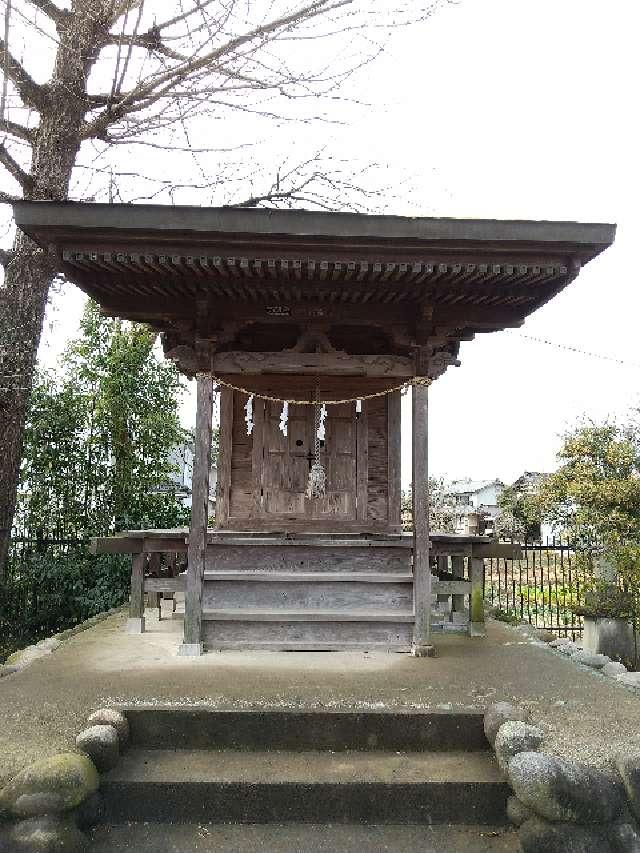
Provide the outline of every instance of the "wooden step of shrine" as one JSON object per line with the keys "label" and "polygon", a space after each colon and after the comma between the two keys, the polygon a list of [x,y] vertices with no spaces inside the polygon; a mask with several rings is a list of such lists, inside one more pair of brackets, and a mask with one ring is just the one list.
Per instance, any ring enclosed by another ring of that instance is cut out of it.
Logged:
{"label": "wooden step of shrine", "polygon": [[355,571],[283,571],[246,569],[230,571],[207,571],[204,578],[202,639],[208,649],[253,648],[284,649],[310,649],[387,648],[397,651],[409,651],[412,642],[413,604],[413,575],[407,572]]}
{"label": "wooden step of shrine", "polygon": [[144,707],[124,708],[130,724],[130,747],[117,766],[100,780],[107,824],[146,821],[156,823],[241,823],[467,824],[504,825],[508,792],[482,730],[482,713],[476,712],[222,711],[206,708]]}

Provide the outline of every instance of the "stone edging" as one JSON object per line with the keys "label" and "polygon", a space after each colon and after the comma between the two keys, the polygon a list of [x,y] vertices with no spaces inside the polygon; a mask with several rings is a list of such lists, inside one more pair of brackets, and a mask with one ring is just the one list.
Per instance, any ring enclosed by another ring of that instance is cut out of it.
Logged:
{"label": "stone edging", "polygon": [[61,646],[64,641],[114,615],[121,613],[129,605],[122,605],[91,617],[71,628],[62,631],[25,648],[12,653],[4,664],[0,664],[0,678],[22,670],[35,661],[50,654]]}
{"label": "stone edging", "polygon": [[[529,638],[527,642],[540,647],[552,649],[555,654],[562,654],[576,663],[587,667],[596,672],[611,679],[622,686],[636,690],[640,690],[640,672],[628,671],[625,665],[612,659],[605,655],[588,652],[567,637],[558,637],[552,632],[536,628],[525,621],[518,624],[506,626],[523,636]],[[507,624],[499,622],[503,625]]]}
{"label": "stone edging", "polygon": [[589,766],[568,761],[540,751],[544,736],[540,729],[532,725],[529,712],[505,701],[489,706],[484,717],[485,734],[495,751],[497,761],[513,792],[507,802],[507,813],[510,821],[518,828],[523,853],[640,853],[640,836],[636,824],[640,817],[640,754],[621,754],[614,759],[615,771],[608,773]]}
{"label": "stone edging", "polygon": [[87,720],[88,727],[75,739],[79,752],[61,753],[35,763],[20,771],[0,792],[0,824],[7,824],[0,828],[0,850],[20,851],[24,853],[40,853],[44,850],[55,850],[59,853],[86,853],[89,841],[83,832],[99,823],[103,815],[103,804],[99,789],[99,772],[105,772],[117,763],[121,750],[126,748],[129,736],[129,723],[121,712],[111,708],[103,708],[91,714]]}
{"label": "stone edging", "polygon": [[547,643],[549,647],[555,649],[557,653],[565,655],[575,662],[592,668],[611,678],[627,687],[640,689],[640,672],[629,672],[624,664],[613,660],[606,655],[588,652],[567,638],[560,637]]}

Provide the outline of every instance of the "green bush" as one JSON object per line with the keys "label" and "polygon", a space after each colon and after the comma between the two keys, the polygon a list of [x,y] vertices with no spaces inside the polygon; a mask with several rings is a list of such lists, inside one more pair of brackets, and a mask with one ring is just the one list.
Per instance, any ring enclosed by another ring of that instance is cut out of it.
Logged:
{"label": "green bush", "polygon": [[83,546],[77,546],[65,553],[37,552],[31,551],[13,559],[9,565],[9,582],[0,588],[0,659],[5,659],[11,652],[77,624],[88,618],[124,603],[128,599],[130,580],[130,559],[121,555],[91,556]]}

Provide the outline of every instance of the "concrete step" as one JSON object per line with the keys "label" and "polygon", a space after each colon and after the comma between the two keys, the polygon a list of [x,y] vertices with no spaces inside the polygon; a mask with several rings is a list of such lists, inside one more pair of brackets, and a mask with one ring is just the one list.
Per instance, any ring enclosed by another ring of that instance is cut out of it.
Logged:
{"label": "concrete step", "polygon": [[488,826],[366,825],[345,824],[336,826],[312,824],[230,825],[135,823],[98,827],[91,836],[91,853],[200,853],[314,853],[390,853],[444,853],[521,853],[517,833],[509,828]]}
{"label": "concrete step", "polygon": [[490,752],[330,752],[207,750],[131,750],[123,756],[117,767],[103,777],[101,784],[108,824],[147,821],[165,823],[263,823],[496,824],[504,823],[508,789]]}
{"label": "concrete step", "polygon": [[260,710],[221,710],[203,707],[189,708],[134,705],[122,708],[129,722],[132,746],[139,749],[236,750],[245,751],[262,750],[333,751],[377,751],[431,752],[452,751],[491,752],[483,728],[483,716],[481,711],[388,711]]}

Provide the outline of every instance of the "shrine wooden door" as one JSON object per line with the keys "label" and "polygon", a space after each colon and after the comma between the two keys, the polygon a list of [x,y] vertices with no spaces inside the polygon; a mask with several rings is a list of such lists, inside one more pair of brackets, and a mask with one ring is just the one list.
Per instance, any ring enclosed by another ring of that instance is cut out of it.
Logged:
{"label": "shrine wooden door", "polygon": [[249,531],[390,532],[400,532],[400,393],[365,401],[358,415],[354,403],[327,406],[324,443],[320,456],[327,478],[325,495],[321,498],[309,498],[307,492],[309,471],[314,457],[314,406],[289,405],[287,436],[279,429],[283,404],[254,398],[251,430],[247,429],[246,412],[247,395],[225,389],[222,394],[216,523],[218,528]]}
{"label": "shrine wooden door", "polygon": [[[315,412],[312,406],[290,405],[289,410],[286,437],[280,427],[282,404],[265,401],[264,408],[262,462],[262,518],[311,523],[311,527],[322,527],[321,522],[327,522],[327,526],[340,521],[356,521],[356,460],[357,456],[355,403],[328,407],[325,422],[325,440],[321,443],[320,458],[326,473],[326,494],[321,498],[310,498],[307,493],[309,471],[314,460],[315,430]],[[261,454],[254,452],[254,459]]]}

